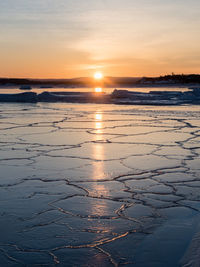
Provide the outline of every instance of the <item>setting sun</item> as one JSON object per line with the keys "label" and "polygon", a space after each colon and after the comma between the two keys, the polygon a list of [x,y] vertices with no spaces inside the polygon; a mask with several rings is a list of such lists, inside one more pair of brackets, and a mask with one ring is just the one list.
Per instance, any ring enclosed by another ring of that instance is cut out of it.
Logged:
{"label": "setting sun", "polygon": [[97,72],[94,74],[94,78],[98,80],[99,80],[103,78],[103,74],[101,72]]}

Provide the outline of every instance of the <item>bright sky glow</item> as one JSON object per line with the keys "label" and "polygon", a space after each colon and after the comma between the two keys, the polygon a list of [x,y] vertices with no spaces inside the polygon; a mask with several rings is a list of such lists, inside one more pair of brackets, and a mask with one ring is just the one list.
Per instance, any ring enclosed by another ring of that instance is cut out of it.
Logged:
{"label": "bright sky glow", "polygon": [[107,76],[154,76],[173,73],[200,73],[200,55],[199,50],[200,36],[199,32],[200,24],[200,0],[142,0],[138,1],[134,0],[61,0],[57,1],[53,0],[1,0],[0,5],[0,54],[1,62],[0,77],[61,78],[92,76],[97,68]]}

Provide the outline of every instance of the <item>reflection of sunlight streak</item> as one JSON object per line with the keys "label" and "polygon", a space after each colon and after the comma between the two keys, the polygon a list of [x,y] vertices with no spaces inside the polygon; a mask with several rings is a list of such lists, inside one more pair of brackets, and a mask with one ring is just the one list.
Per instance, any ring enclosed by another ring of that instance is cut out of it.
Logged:
{"label": "reflection of sunlight streak", "polygon": [[[103,126],[102,119],[102,113],[98,111],[94,114],[95,122],[95,129],[96,129],[95,133],[96,133],[95,137],[95,141],[100,140],[101,140],[102,137],[101,136]],[[104,149],[103,144],[99,143],[94,143],[93,154],[94,158],[98,160],[104,160]]]}
{"label": "reflection of sunlight streak", "polygon": [[95,127],[97,130],[102,129],[102,123],[100,122],[95,122]]}
{"label": "reflection of sunlight streak", "polygon": [[98,144],[94,144],[94,155],[95,159],[100,160],[104,160],[104,149],[102,145],[103,144],[96,143]]}
{"label": "reflection of sunlight streak", "polygon": [[102,88],[100,87],[96,88],[95,89],[96,94],[97,93],[101,93],[102,92]]}
{"label": "reflection of sunlight streak", "polygon": [[97,134],[101,134],[102,132],[103,125],[102,124],[102,113],[98,111],[94,114],[95,123],[95,127],[96,131],[95,131],[97,135],[96,134],[96,139],[97,141],[100,137],[101,139],[101,136]]}
{"label": "reflection of sunlight streak", "polygon": [[99,135],[99,138],[101,133],[102,135],[102,130],[100,129],[98,130],[96,130],[97,137],[96,135],[97,138]]}
{"label": "reflection of sunlight streak", "polygon": [[[94,161],[93,166],[93,170],[92,177],[99,180],[104,177],[104,161],[105,157],[104,144],[100,143],[93,143],[93,149],[92,153],[94,159],[99,160],[96,162]],[[103,126],[103,121],[102,123],[103,116],[101,112],[97,111],[94,115],[94,126],[96,130],[95,139],[95,141],[101,140],[102,136],[101,133]],[[93,184],[92,193],[94,196],[103,197],[101,196],[106,196],[108,195],[108,191],[104,184],[100,183],[91,183]],[[94,202],[94,205],[90,208],[92,208],[92,212],[99,215],[99,216],[103,216],[105,213],[107,209],[107,204],[104,199],[100,202]]]}
{"label": "reflection of sunlight streak", "polygon": [[96,113],[95,115],[95,119],[98,121],[102,121],[102,114],[100,113]]}

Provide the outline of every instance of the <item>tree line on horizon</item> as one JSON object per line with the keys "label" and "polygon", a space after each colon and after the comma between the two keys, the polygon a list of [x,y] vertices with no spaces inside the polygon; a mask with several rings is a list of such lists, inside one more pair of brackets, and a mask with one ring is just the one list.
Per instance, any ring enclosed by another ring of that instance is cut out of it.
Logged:
{"label": "tree line on horizon", "polygon": [[[101,84],[104,86],[130,86],[147,84],[166,83],[176,84],[180,83],[183,84],[196,83],[200,83],[200,74],[176,74],[172,73],[171,75],[167,75],[156,77],[143,77],[139,78],[133,77],[105,77]],[[62,86],[71,87],[76,86],[80,87],[91,86],[95,86],[95,83],[93,79],[88,77],[86,78],[62,79],[45,79],[11,78],[0,78],[0,86],[18,86],[22,85],[43,86]]]}
{"label": "tree line on horizon", "polygon": [[139,82],[139,83],[143,83],[147,82],[152,83],[160,82],[175,83],[182,83],[186,84],[191,83],[200,83],[200,74],[176,74],[172,73],[171,75],[167,75],[156,77],[143,77]]}

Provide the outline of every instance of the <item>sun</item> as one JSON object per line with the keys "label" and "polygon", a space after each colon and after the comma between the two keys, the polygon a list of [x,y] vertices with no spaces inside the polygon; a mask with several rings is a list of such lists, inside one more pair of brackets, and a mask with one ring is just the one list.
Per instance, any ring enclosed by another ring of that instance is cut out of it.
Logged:
{"label": "sun", "polygon": [[102,72],[95,72],[94,77],[94,79],[99,80],[100,80],[104,77],[103,76]]}

